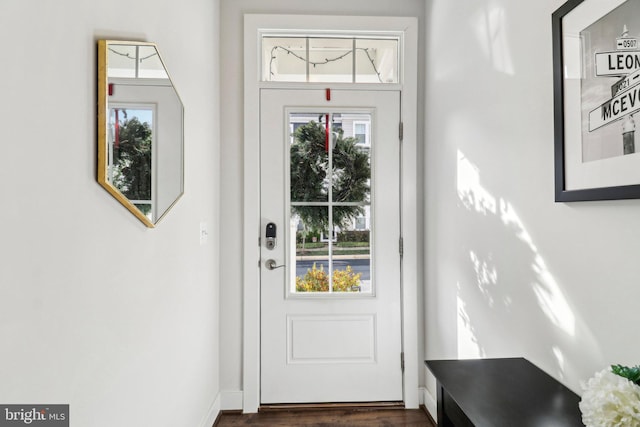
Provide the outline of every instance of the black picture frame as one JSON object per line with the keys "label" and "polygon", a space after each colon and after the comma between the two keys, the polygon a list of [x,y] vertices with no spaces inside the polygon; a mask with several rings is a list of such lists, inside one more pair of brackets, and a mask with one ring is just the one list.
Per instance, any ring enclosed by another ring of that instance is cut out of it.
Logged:
{"label": "black picture frame", "polygon": [[[626,182],[621,185],[595,185],[578,188],[568,188],[567,153],[568,145],[573,143],[565,138],[567,126],[566,102],[571,102],[565,96],[565,48],[563,26],[564,20],[579,6],[583,9],[598,1],[592,0],[569,0],[552,13],[553,66],[554,104],[554,162],[555,184],[555,202],[564,202],[633,199],[640,198],[640,178],[637,182]],[[639,153],[637,157],[640,165],[640,132],[638,142]],[[640,26],[635,33],[640,40]],[[640,85],[636,89],[640,91]],[[610,100],[614,100],[614,94]],[[638,127],[640,131],[640,119]],[[578,126],[582,126],[581,122]]]}

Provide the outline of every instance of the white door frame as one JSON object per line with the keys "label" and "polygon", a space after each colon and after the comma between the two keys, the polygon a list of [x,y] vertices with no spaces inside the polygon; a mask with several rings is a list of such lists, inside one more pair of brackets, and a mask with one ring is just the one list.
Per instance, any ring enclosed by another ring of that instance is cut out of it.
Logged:
{"label": "white door frame", "polygon": [[[275,88],[323,89],[327,87],[348,89],[402,90],[401,115],[404,126],[402,152],[401,232],[403,236],[402,283],[402,343],[404,355],[404,376],[403,385],[404,403],[407,408],[417,408],[419,404],[418,316],[417,249],[417,131],[417,60],[418,22],[416,17],[374,17],[295,15],[271,15],[245,14],[244,21],[244,137],[243,276],[243,413],[256,413],[260,405],[260,271],[259,267],[260,251],[258,240],[260,233],[260,119],[260,89],[264,87]],[[260,82],[259,53],[259,32],[267,29],[316,31],[359,32],[401,35],[402,61],[400,65],[401,83],[396,85],[336,84],[294,84],[270,82]]]}

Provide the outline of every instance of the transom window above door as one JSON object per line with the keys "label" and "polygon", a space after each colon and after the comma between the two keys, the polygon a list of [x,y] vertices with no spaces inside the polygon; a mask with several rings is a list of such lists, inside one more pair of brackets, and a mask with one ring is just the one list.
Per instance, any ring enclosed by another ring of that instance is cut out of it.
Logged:
{"label": "transom window above door", "polygon": [[399,83],[399,37],[384,38],[380,37],[340,36],[328,37],[263,34],[261,40],[262,62],[261,81],[291,82],[362,83],[389,84]]}

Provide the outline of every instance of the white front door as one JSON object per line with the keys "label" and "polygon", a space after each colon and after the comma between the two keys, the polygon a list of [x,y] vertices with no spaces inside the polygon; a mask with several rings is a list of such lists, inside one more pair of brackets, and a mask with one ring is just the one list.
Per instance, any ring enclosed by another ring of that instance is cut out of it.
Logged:
{"label": "white front door", "polygon": [[400,267],[400,160],[399,153],[400,91],[320,90],[262,89],[260,97],[261,219],[261,381],[260,400],[262,404],[285,403],[402,401]]}

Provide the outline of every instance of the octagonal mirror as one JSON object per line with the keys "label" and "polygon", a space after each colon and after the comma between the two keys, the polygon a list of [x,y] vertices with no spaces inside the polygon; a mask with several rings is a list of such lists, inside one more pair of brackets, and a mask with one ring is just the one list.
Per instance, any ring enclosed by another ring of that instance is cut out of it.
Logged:
{"label": "octagonal mirror", "polygon": [[148,227],[154,227],[183,194],[184,181],[183,160],[183,105],[173,85],[155,44],[144,42],[98,40],[98,180],[101,185]]}

